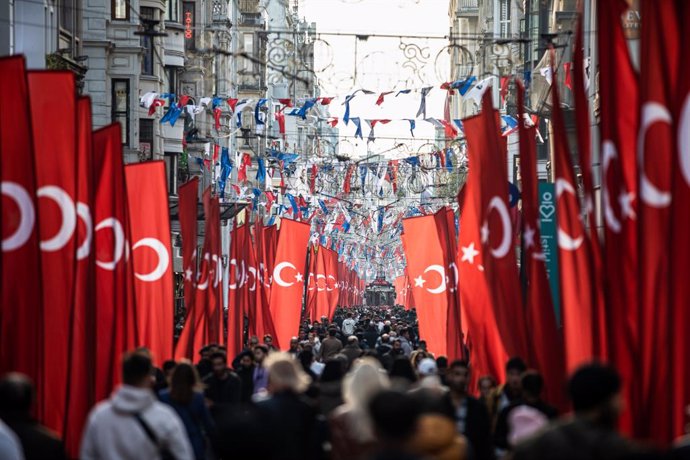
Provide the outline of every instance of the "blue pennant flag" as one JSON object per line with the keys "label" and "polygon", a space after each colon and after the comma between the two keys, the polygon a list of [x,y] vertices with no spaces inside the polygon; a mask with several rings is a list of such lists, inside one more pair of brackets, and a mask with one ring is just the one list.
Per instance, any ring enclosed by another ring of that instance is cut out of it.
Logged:
{"label": "blue pennant flag", "polygon": [[260,112],[261,107],[267,103],[268,99],[264,98],[260,98],[256,105],[254,113],[255,115],[255,121],[257,126],[260,125],[265,125],[265,122],[261,119]]}
{"label": "blue pennant flag", "polygon": [[461,132],[464,132],[464,127],[462,121],[463,120],[458,119],[454,119],[453,121],[458,127]]}
{"label": "blue pennant flag", "polygon": [[346,106],[345,111],[343,118],[344,124],[348,125],[350,118],[350,107],[349,102],[356,96],[354,94],[346,96],[345,100],[343,104],[344,105]]}
{"label": "blue pennant flag", "polygon": [[452,161],[453,155],[453,150],[452,148],[448,148],[447,150],[446,148],[446,157],[445,161],[446,167],[449,172],[452,171],[453,167],[453,159]]}
{"label": "blue pennant flag", "polygon": [[223,147],[221,151],[221,169],[219,181],[220,197],[224,197],[224,193],[227,180],[231,173],[233,167],[231,161],[229,157],[229,153],[228,148]]}
{"label": "blue pennant flag", "polygon": [[269,227],[273,225],[274,225],[275,221],[275,215],[271,215],[267,224]]}
{"label": "blue pennant flag", "polygon": [[357,117],[350,118],[356,126],[355,137],[360,137],[358,138],[363,139],[362,135],[362,131],[360,119]]}
{"label": "blue pennant flag", "polygon": [[408,94],[412,91],[409,89],[404,89],[406,90],[402,90],[398,91],[398,92],[395,97],[397,97],[401,94]]}
{"label": "blue pennant flag", "polygon": [[312,108],[315,104],[317,100],[316,98],[312,98],[305,101],[304,105],[299,109],[298,114],[303,120],[306,119],[306,115],[308,110]]}
{"label": "blue pennant flag", "polygon": [[257,166],[256,180],[260,183],[265,183],[266,179],[266,172],[265,161],[264,159],[259,157],[257,160],[258,165]]}
{"label": "blue pennant flag", "polygon": [[422,114],[424,119],[426,119],[427,118],[426,113],[426,97],[430,91],[431,91],[432,87],[426,87],[421,89],[421,97],[420,106],[416,115],[417,118]]}
{"label": "blue pennant flag", "polygon": [[412,137],[416,137],[414,135],[414,130],[416,127],[416,121],[413,119],[407,119],[410,125],[410,132]]}
{"label": "blue pennant flag", "polygon": [[161,118],[160,123],[169,122],[171,126],[174,126],[176,122],[182,113],[182,109],[178,107],[176,103],[172,102],[167,113]]}
{"label": "blue pennant flag", "polygon": [[406,158],[405,157],[404,161],[413,166],[419,166],[419,161],[418,157],[414,156]]}
{"label": "blue pennant flag", "polygon": [[385,209],[383,208],[379,208],[378,219],[378,230],[376,231],[381,232],[382,230],[384,217]]}
{"label": "blue pennant flag", "polygon": [[293,211],[293,218],[296,218],[299,212],[299,209],[295,199],[293,195],[289,193],[285,193],[287,194],[285,195],[288,199],[292,207]]}
{"label": "blue pennant flag", "polygon": [[224,101],[224,99],[216,96],[217,97],[213,97],[212,102],[212,108],[214,109]]}
{"label": "blue pennant flag", "polygon": [[366,165],[362,165],[359,167],[361,179],[361,184],[363,190],[364,188],[365,182],[368,169]]}
{"label": "blue pennant flag", "polygon": [[523,74],[523,79],[525,88],[529,88],[531,83],[531,71],[527,70],[525,70]]}
{"label": "blue pennant flag", "polygon": [[471,76],[463,80],[455,81],[451,83],[450,88],[457,89],[459,93],[463,96],[469,91],[473,84],[476,80],[476,76]]}
{"label": "blue pennant flag", "polygon": [[319,198],[318,202],[325,215],[328,215],[329,213],[328,209],[324,201],[320,199]]}
{"label": "blue pennant flag", "polygon": [[285,114],[288,116],[299,116],[299,113],[300,109],[298,108],[294,108],[289,112]]}
{"label": "blue pennant flag", "polygon": [[346,233],[348,233],[350,228],[350,223],[347,221],[346,220],[343,224],[343,231]]}

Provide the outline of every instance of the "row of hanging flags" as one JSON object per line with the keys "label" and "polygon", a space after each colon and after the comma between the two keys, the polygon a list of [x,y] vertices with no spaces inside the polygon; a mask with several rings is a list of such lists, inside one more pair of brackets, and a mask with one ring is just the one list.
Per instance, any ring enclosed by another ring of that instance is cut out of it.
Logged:
{"label": "row of hanging flags", "polygon": [[[583,363],[596,359],[612,363],[623,376],[623,391],[630,408],[623,415],[622,428],[631,435],[665,444],[684,433],[686,407],[690,402],[689,338],[683,329],[690,320],[690,285],[683,278],[690,268],[690,111],[690,62],[679,52],[690,47],[690,2],[642,0],[640,73],[633,69],[621,21],[628,4],[623,0],[597,3],[600,65],[603,239],[595,225],[590,123],[583,68],[583,30],[580,22],[575,41],[573,81],[579,164],[575,163],[568,144],[558,85],[551,85],[553,138],[562,326],[556,323],[538,222],[535,128],[519,123],[520,172],[522,177],[521,284],[513,249],[516,244],[504,186],[506,145],[489,98],[485,98],[480,115],[464,120],[470,167],[466,184],[459,194],[460,228],[456,246],[449,211],[444,208],[433,214],[403,220],[402,238],[407,264],[404,275],[397,279],[398,300],[418,307],[420,335],[427,339],[431,352],[452,357],[462,356],[461,339],[468,348],[475,378],[488,373],[502,380],[507,357],[522,356],[545,376],[547,399],[563,404],[562,384],[567,374]],[[584,201],[579,201],[575,166],[582,172]],[[518,111],[524,113],[523,83],[519,82]]]}
{"label": "row of hanging flags", "polygon": [[97,401],[107,398],[120,377],[120,353],[140,345],[148,346],[159,364],[173,355],[173,301],[171,239],[167,205],[168,197],[164,162],[155,162],[124,166],[120,124],[113,124],[92,132],[91,100],[76,94],[73,72],[26,71],[23,56],[0,58],[0,83],[8,93],[0,109],[0,172],[2,200],[2,233],[0,325],[0,372],[17,371],[27,374],[37,383],[36,414],[43,423],[64,437],[70,455],[77,456],[83,425],[89,410]]}
{"label": "row of hanging flags", "polygon": [[[169,123],[173,127],[183,113],[194,121],[198,114],[208,113],[213,116],[213,126],[216,131],[226,128],[235,129],[243,126],[242,117],[253,116],[255,129],[262,133],[267,123],[267,115],[269,103],[276,106],[276,110],[271,112],[280,132],[284,137],[286,130],[285,116],[290,116],[305,119],[310,116],[327,123],[333,128],[342,123],[347,127],[351,122],[354,129],[354,137],[363,139],[363,126],[368,125],[369,131],[367,139],[370,143],[376,140],[375,127],[393,122],[405,123],[409,128],[410,135],[414,138],[417,121],[423,121],[439,129],[443,129],[447,139],[454,139],[463,133],[463,125],[461,119],[452,119],[448,116],[443,119],[427,117],[427,97],[433,89],[445,91],[447,100],[457,93],[466,100],[470,100],[479,105],[483,95],[495,80],[500,82],[500,95],[503,102],[508,92],[510,77],[497,78],[492,76],[479,80],[474,75],[460,80],[443,83],[439,87],[427,86],[420,89],[407,89],[377,93],[362,88],[344,97],[317,97],[296,99],[282,98],[241,99],[229,97],[207,96],[196,99],[188,95],[177,95],[173,93],[163,93],[149,92],[140,97],[140,106],[147,109],[149,117],[161,111],[160,123]],[[418,110],[413,117],[394,119],[365,119],[351,114],[350,104],[356,96],[378,95],[373,105],[382,106],[387,98],[409,97],[410,94],[418,94],[420,101]],[[341,117],[328,116],[324,117],[318,107],[330,106],[335,99],[342,100],[343,112]],[[510,115],[501,115],[501,129],[504,136],[516,132],[518,124],[516,118]],[[572,63],[564,63],[564,69],[569,75]],[[231,114],[228,126],[224,126],[224,115]],[[547,73],[545,77],[550,84],[551,78]],[[310,115],[313,111],[317,115]]]}
{"label": "row of hanging flags", "polygon": [[[0,337],[0,374],[11,371],[24,372],[36,382],[36,414],[39,420],[64,438],[70,455],[76,458],[86,416],[95,403],[108,397],[120,378],[120,354],[140,346],[149,348],[157,365],[172,357],[194,359],[202,344],[227,343],[231,354],[241,350],[244,315],[249,317],[251,334],[272,333],[282,345],[297,333],[305,275],[307,247],[310,236],[309,224],[284,220],[279,237],[275,226],[264,228],[257,223],[253,242],[247,225],[233,229],[230,252],[229,317],[225,325],[222,303],[223,252],[221,246],[220,203],[207,189],[202,196],[205,219],[203,248],[196,248],[198,179],[179,187],[179,214],[183,243],[186,317],[182,334],[175,344],[171,234],[165,166],[161,161],[124,165],[119,122],[92,132],[91,100],[77,96],[73,72],[26,71],[23,56],[0,58],[0,84],[9,92],[0,109],[0,156],[2,248],[0,263]],[[361,302],[363,284],[351,268],[323,249],[309,281],[317,293],[313,314],[332,314],[334,304],[351,305]],[[320,298],[325,276],[327,299]]]}

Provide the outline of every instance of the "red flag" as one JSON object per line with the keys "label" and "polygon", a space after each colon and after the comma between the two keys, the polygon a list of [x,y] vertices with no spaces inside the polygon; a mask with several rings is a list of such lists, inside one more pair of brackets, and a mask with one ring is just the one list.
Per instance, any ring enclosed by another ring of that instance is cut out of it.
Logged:
{"label": "red flag", "polygon": [[67,388],[68,333],[73,302],[76,264],[76,222],[82,218],[76,214],[76,99],[74,74],[69,72],[29,72],[28,74],[36,164],[37,194],[39,198],[38,217],[40,229],[44,295],[42,322],[44,330],[44,369],[42,381],[37,382],[37,387],[43,394],[37,399],[40,416],[44,424],[62,435],[65,412],[65,399]]}
{"label": "red flag", "polygon": [[[193,318],[194,311],[195,291],[197,276],[197,217],[198,187],[199,183],[198,178],[194,178],[177,188],[179,198],[178,211],[182,244],[183,267],[184,273],[184,295],[186,319]],[[175,358],[180,359],[184,358],[192,360],[195,358],[194,342],[193,327],[187,327],[190,323],[186,322],[183,330],[175,346]]]}
{"label": "red flag", "polygon": [[273,282],[270,299],[270,308],[276,332],[274,339],[278,347],[287,345],[291,337],[297,334],[301,315],[306,259],[306,254],[310,232],[310,225],[286,219],[282,219],[281,224],[280,236],[277,247],[273,272]]}
{"label": "red flag", "polygon": [[[495,243],[485,246],[482,241],[489,242],[481,228],[486,228],[485,223],[489,200],[499,196],[490,197],[488,191],[484,189],[486,180],[481,176],[490,174],[491,168],[498,164],[506,164],[503,159],[493,160],[496,148],[490,149],[486,144],[489,139],[493,140],[498,134],[494,112],[488,102],[480,115],[463,121],[468,139],[468,151],[470,164],[478,166],[471,168],[465,185],[458,194],[458,201],[460,205],[460,225],[458,261],[463,324],[467,323],[468,344],[470,348],[470,359],[474,364],[473,385],[480,375],[491,375],[500,381],[505,377],[504,366],[508,356],[497,322],[490,286],[485,267],[489,258],[488,251],[495,250]],[[486,170],[482,167],[485,161],[494,161],[494,165]],[[501,177],[496,182],[503,182],[506,176],[498,172],[495,177]],[[506,250],[502,246],[498,255]],[[503,216],[502,222],[510,221]],[[501,210],[503,205],[496,204]],[[511,233],[503,229],[504,234]],[[488,151],[494,155],[487,155]]]}
{"label": "red flag", "polygon": [[641,28],[640,69],[640,119],[638,147],[639,200],[638,204],[639,270],[638,294],[640,302],[639,337],[642,393],[643,411],[639,414],[641,426],[648,431],[636,434],[651,438],[665,445],[673,439],[672,417],[658,407],[671,407],[673,394],[671,360],[658,357],[671,355],[674,344],[668,339],[672,326],[672,312],[670,308],[670,254],[668,242],[670,237],[672,164],[676,154],[676,139],[671,112],[674,107],[677,90],[680,44],[679,24],[674,0],[661,0],[641,3],[644,20]]}
{"label": "red flag", "polygon": [[563,64],[564,78],[564,83],[567,88],[572,91],[573,90],[572,79],[572,72],[571,74],[572,63],[568,62],[567,62]]}
{"label": "red flag", "polygon": [[435,217],[439,235],[443,246],[447,248],[444,254],[444,262],[448,270],[448,287],[447,292],[448,296],[447,333],[446,339],[447,345],[447,355],[449,359],[467,359],[463,352],[462,341],[463,337],[460,304],[460,294],[458,289],[459,277],[458,269],[456,260],[457,248],[457,240],[455,226],[455,214],[451,208],[446,207],[437,213]]}
{"label": "red flag", "polygon": [[510,81],[510,77],[501,77],[500,80],[500,91],[501,103],[505,105],[505,100],[508,93],[509,85]]}
{"label": "red flag", "polygon": [[210,197],[210,201],[204,202],[204,211],[207,216],[206,233],[206,238],[210,241],[208,246],[210,257],[209,284],[207,289],[206,302],[206,314],[208,318],[207,325],[207,342],[212,343],[224,344],[224,335],[222,305],[220,288],[222,279],[221,245],[220,234],[220,205],[218,197]]}
{"label": "red flag", "polygon": [[161,160],[125,166],[125,171],[132,241],[131,252],[134,266],[138,335],[140,343],[149,348],[158,364],[173,357],[173,333],[174,325],[171,238],[168,208],[168,198],[165,165]]}
{"label": "red flag", "polygon": [[256,247],[259,264],[260,279],[262,283],[262,287],[261,292],[257,294],[257,315],[259,315],[260,320],[257,325],[257,335],[262,337],[266,334],[276,337],[275,330],[269,306],[270,292],[272,280],[273,262],[275,254],[277,239],[277,234],[276,225],[265,228],[261,227],[261,231],[257,232],[260,236],[258,240],[261,244]]}
{"label": "red flag", "polygon": [[309,251],[309,260],[308,267],[309,265],[306,298],[306,316],[312,321],[316,320],[320,317],[317,311],[317,285],[319,280],[317,280],[317,257],[318,257],[315,246],[310,246]]}
{"label": "red flag", "polygon": [[[567,370],[571,372],[580,365],[593,359],[595,355],[593,331],[593,320],[596,298],[595,280],[593,280],[593,267],[589,243],[581,216],[581,212],[576,190],[577,185],[568,145],[557,85],[552,85],[553,108],[552,117],[554,144],[554,160],[556,176],[556,197],[558,204],[558,232],[561,290],[561,302],[563,314],[565,353]],[[552,66],[556,63],[552,50]]]}
{"label": "red flag", "polygon": [[332,320],[338,303],[339,293],[339,284],[337,268],[338,254],[334,251],[330,249],[322,247],[323,252],[326,280],[326,288],[328,307],[327,317]]}
{"label": "red flag", "polygon": [[508,195],[507,170],[505,138],[501,137],[497,113],[493,109],[489,92],[483,102],[483,116],[470,120],[473,130],[466,129],[468,148],[476,152],[474,164],[478,171],[473,198],[478,207],[484,271],[497,325],[507,352],[513,356],[528,357],[527,333],[525,328],[521,293],[514,247],[514,237],[507,199]]}
{"label": "red flag", "polygon": [[434,216],[422,216],[402,220],[404,232],[402,238],[407,261],[408,273],[413,283],[413,294],[416,304],[421,308],[417,310],[420,333],[427,341],[429,351],[438,356],[447,356],[447,325],[446,321],[448,309],[447,276],[447,264],[444,256],[448,248],[444,246],[437,229]]}
{"label": "red flag", "polygon": [[530,361],[537,367],[544,377],[546,399],[560,407],[564,407],[565,397],[562,387],[565,377],[563,342],[556,320],[554,307],[547,275],[538,219],[538,210],[536,147],[536,127],[526,127],[523,119],[524,113],[524,89],[518,80],[518,98],[520,149],[520,173],[522,180],[522,245],[523,249],[522,262],[525,281],[525,313],[527,329],[531,332]]}
{"label": "red flag", "polygon": [[380,93],[375,104],[381,106],[384,101],[385,96],[393,93],[393,91],[386,91],[388,92],[384,92]]}
{"label": "red flag", "polygon": [[249,311],[248,296],[245,287],[247,270],[244,249],[248,243],[248,237],[247,224],[233,229],[231,234],[229,280],[228,285],[228,343],[228,355],[232,357],[240,353],[242,349],[243,341],[244,317],[249,315],[250,323],[250,334],[256,334],[255,312]]}
{"label": "red flag", "polygon": [[[690,81],[687,77],[690,73],[690,59],[681,59],[675,110],[677,125],[677,157],[673,163],[673,191],[671,233],[671,295],[672,305],[671,310],[673,327],[669,335],[674,338],[674,345],[671,349],[671,358],[673,362],[673,373],[672,378],[673,398],[670,407],[674,408],[673,415],[673,423],[674,435],[678,436],[682,434],[685,423],[685,415],[681,409],[687,407],[690,402],[690,368],[687,364],[690,358],[690,336],[684,332],[685,326],[690,323],[690,311],[687,307],[687,300],[690,296],[690,284],[683,279],[683,275],[690,272],[690,241],[687,237],[690,233],[690,215],[687,211],[687,205],[690,201]],[[679,2],[678,17],[681,25],[682,49],[688,49],[690,36],[690,2]]]}
{"label": "red flag", "polygon": [[351,187],[350,182],[351,184],[351,178],[354,171],[355,166],[356,165],[353,164],[349,165],[345,176],[343,185],[343,189],[345,193],[350,193]]}
{"label": "red flag", "polygon": [[[636,140],[638,133],[638,112],[629,107],[637,107],[638,97],[637,76],[630,59],[621,21],[621,17],[627,9],[626,1],[599,1],[598,10],[600,89],[601,168],[602,182],[601,199],[604,219],[605,245],[603,256],[603,270],[606,275],[606,301],[608,314],[607,321],[612,326],[608,331],[608,350],[609,358],[619,371],[624,382],[630,382],[623,387],[630,396],[631,408],[634,415],[641,400],[635,386],[640,383],[636,367],[638,352],[638,297],[631,287],[638,284],[638,245],[635,221],[637,214]],[[635,415],[635,422],[648,423]]]}
{"label": "red flag", "polygon": [[[28,88],[25,71],[25,60],[23,56],[0,57],[0,83],[5,93],[0,108],[0,164],[2,220],[2,248],[0,264],[1,283],[0,288],[0,335],[2,342],[0,349],[0,373],[15,371],[25,373],[37,383],[41,382],[43,347],[42,325],[39,320],[42,316],[41,254],[39,248],[39,233],[36,219],[37,213],[36,183]],[[41,398],[43,389],[38,388]]]}
{"label": "red flag", "polygon": [[98,297],[98,306],[96,313],[97,340],[95,346],[96,356],[94,374],[96,379],[95,388],[95,400],[106,399],[120,378],[120,358],[122,353],[137,343],[137,332],[134,325],[133,273],[125,258],[125,247],[129,238],[129,225],[127,195],[125,183],[122,147],[121,124],[115,123],[95,132],[93,136],[94,163],[95,205],[93,210],[95,255],[96,259],[96,290]]}
{"label": "red flag", "polygon": [[240,99],[234,98],[228,98],[227,101],[227,103],[231,109],[232,112],[234,113],[239,100]]}
{"label": "red flag", "polygon": [[246,171],[248,166],[251,166],[252,162],[251,161],[251,155],[244,153],[242,157],[238,171],[238,182],[243,182],[247,180],[247,175]]}
{"label": "red flag", "polygon": [[65,442],[68,453],[74,457],[78,457],[81,437],[88,412],[95,402],[93,397],[95,328],[95,311],[93,307],[96,303],[94,287],[95,281],[95,255],[93,249],[93,231],[91,214],[93,207],[93,169],[91,100],[87,97],[80,97],[77,106],[77,127],[78,131],[77,144],[77,214],[81,216],[81,221],[77,228],[77,250],[76,254],[77,264],[75,276],[75,292],[69,332],[68,375],[66,402],[65,431]]}

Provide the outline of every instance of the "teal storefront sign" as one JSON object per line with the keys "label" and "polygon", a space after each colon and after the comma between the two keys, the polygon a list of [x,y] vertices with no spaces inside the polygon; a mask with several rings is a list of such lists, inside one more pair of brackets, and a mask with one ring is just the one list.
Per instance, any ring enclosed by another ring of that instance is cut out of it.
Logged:
{"label": "teal storefront sign", "polygon": [[539,209],[539,213],[542,247],[545,257],[545,263],[551,291],[557,322],[560,326],[561,322],[560,293],[558,254],[558,230],[555,187],[553,183],[538,183]]}

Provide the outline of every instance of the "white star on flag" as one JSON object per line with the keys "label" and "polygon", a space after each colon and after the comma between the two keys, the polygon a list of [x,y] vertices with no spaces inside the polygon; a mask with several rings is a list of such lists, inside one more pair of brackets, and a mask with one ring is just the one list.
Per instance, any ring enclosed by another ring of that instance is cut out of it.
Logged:
{"label": "white star on flag", "polygon": [[185,272],[185,280],[190,281],[192,280],[192,275],[193,273],[191,269],[190,268],[186,268],[188,269]]}
{"label": "white star on flag", "polygon": [[622,191],[618,198],[619,203],[621,208],[621,214],[625,217],[634,220],[636,219],[636,215],[634,210],[632,206],[632,202],[635,196],[634,193],[630,193]]}
{"label": "white star on flag", "polygon": [[302,274],[298,272],[295,277],[296,281],[300,283],[303,282],[303,278]]}
{"label": "white star on flag", "polygon": [[461,263],[466,261],[473,265],[474,259],[479,253],[475,248],[474,242],[472,242],[467,246],[461,248],[463,254],[461,258]]}
{"label": "white star on flag", "polygon": [[421,275],[419,277],[414,279],[415,285],[415,287],[423,287],[423,286],[426,281]]}
{"label": "white star on flag", "polygon": [[536,244],[534,242],[535,230],[528,224],[527,223],[524,233],[523,231],[523,235],[525,243],[525,248],[527,249],[532,247]]}

